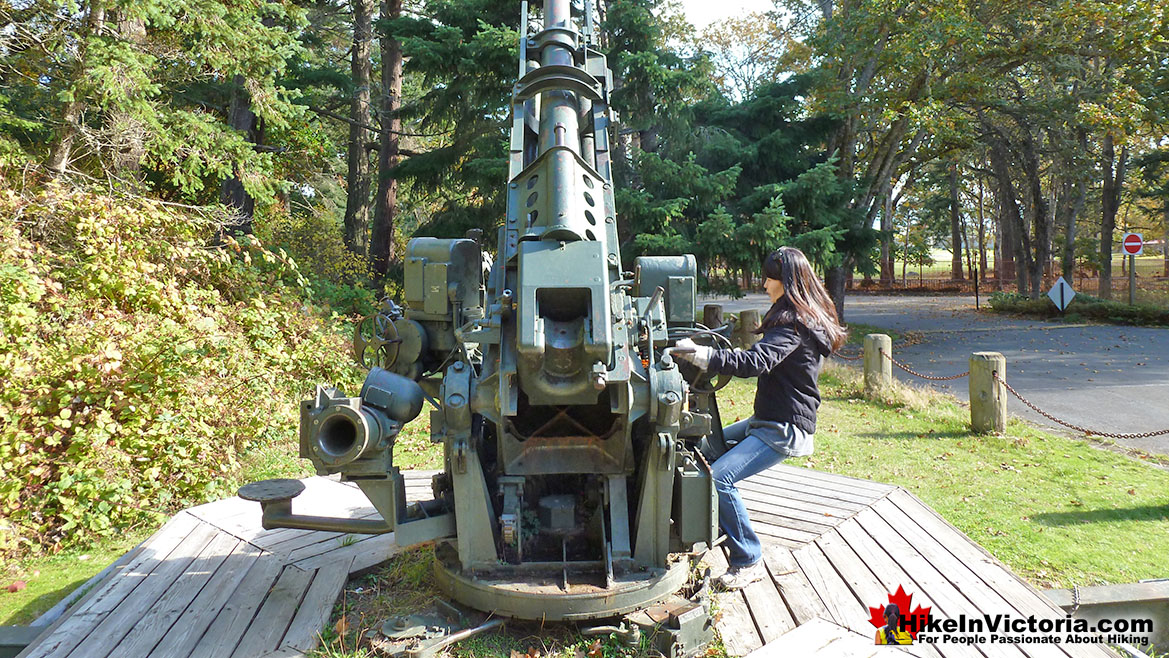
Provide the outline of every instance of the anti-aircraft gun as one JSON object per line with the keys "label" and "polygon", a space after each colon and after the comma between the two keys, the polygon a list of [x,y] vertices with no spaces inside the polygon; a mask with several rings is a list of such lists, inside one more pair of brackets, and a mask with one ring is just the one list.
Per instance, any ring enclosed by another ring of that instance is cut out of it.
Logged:
{"label": "anti-aircraft gun", "polygon": [[[542,29],[530,31],[527,2],[522,3],[519,75],[513,95],[507,213],[493,263],[474,239],[414,238],[405,252],[404,308],[390,301],[358,331],[359,358],[373,366],[358,398],[324,387],[301,407],[300,456],[311,460],[319,474],[336,474],[358,485],[381,514],[381,522],[299,516],[290,509],[299,481],[249,484],[240,494],[264,503],[264,525],[365,533],[393,532],[401,547],[434,540],[438,583],[453,599],[477,609],[524,619],[580,621],[616,617],[665,601],[688,584],[689,558],[714,544],[717,531],[716,493],[697,442],[721,430],[709,381],[687,382],[682,373],[700,376],[667,352],[674,340],[695,332],[696,264],[693,256],[640,257],[626,273],[619,253],[610,156],[612,74],[596,46],[603,2],[544,0]],[[433,479],[433,501],[407,506],[402,472],[393,463],[393,447],[400,428],[420,413],[429,399],[432,439],[443,446],[444,471]],[[698,603],[670,606],[671,655],[692,655],[709,635],[709,617]]]}

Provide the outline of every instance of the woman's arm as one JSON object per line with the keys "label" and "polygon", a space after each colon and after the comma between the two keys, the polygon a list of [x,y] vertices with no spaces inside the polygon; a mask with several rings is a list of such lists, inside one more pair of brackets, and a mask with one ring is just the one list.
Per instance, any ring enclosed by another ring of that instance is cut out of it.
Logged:
{"label": "woman's arm", "polygon": [[785,326],[767,331],[759,342],[747,350],[733,349],[715,350],[711,356],[707,371],[720,374],[731,374],[738,377],[756,377],[773,369],[797,349],[801,342],[801,337],[795,327]]}

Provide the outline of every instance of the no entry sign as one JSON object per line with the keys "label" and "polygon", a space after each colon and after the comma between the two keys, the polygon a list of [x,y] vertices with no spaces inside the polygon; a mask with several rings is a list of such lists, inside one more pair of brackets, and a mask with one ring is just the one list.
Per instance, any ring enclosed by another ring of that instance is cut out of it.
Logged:
{"label": "no entry sign", "polygon": [[1122,239],[1122,249],[1124,254],[1134,256],[1141,255],[1143,248],[1143,236],[1138,233],[1125,233]]}

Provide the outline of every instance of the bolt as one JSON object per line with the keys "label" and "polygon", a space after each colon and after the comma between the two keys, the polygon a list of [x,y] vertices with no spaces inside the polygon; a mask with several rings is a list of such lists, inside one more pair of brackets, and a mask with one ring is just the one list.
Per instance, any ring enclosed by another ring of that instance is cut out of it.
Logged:
{"label": "bolt", "polygon": [[465,367],[463,362],[459,361],[453,364],[453,368],[456,372],[460,372],[463,371],[464,367]]}

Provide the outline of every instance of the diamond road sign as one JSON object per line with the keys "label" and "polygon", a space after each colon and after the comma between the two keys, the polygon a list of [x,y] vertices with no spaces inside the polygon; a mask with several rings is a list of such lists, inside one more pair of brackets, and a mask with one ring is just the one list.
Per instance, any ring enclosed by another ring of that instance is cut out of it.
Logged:
{"label": "diamond road sign", "polygon": [[1076,294],[1070,285],[1065,280],[1061,275],[1057,280],[1048,294],[1048,296],[1060,311],[1064,311]]}

